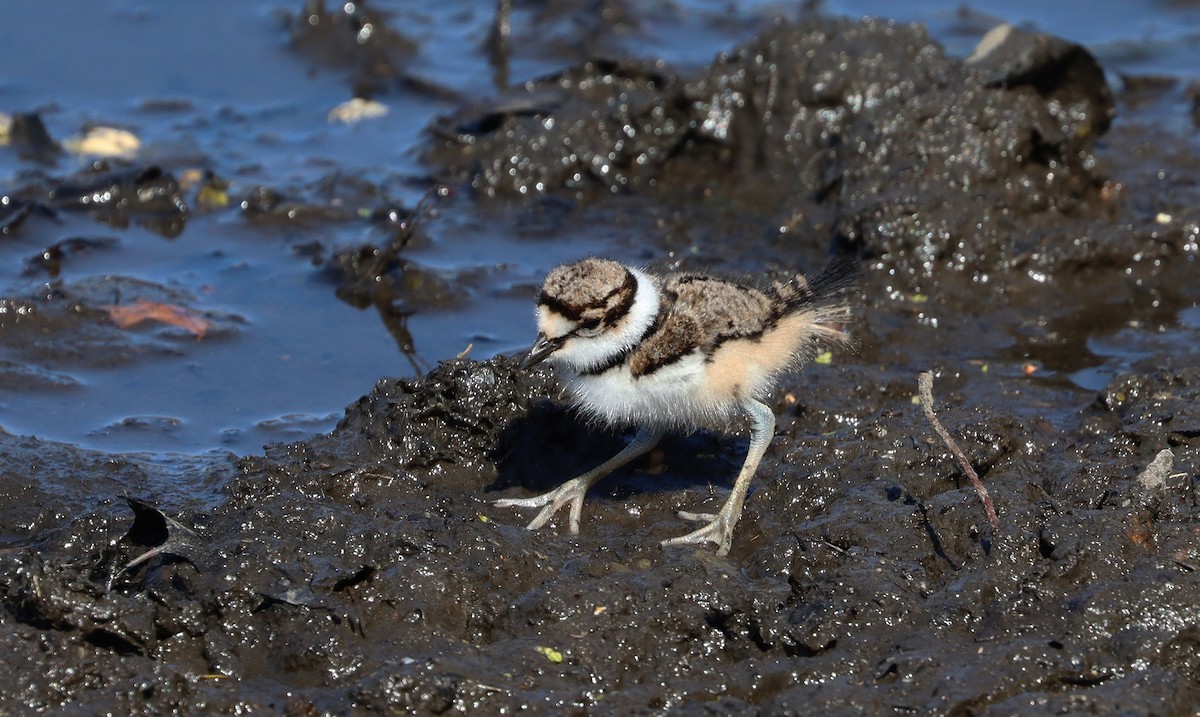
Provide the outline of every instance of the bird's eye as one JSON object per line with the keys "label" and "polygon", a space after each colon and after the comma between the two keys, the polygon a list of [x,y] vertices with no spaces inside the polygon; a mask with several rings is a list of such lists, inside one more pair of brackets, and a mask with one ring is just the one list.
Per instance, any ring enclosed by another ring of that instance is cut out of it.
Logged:
{"label": "bird's eye", "polygon": [[574,333],[582,337],[592,337],[600,333],[599,328],[601,321],[600,319],[594,319],[580,323]]}

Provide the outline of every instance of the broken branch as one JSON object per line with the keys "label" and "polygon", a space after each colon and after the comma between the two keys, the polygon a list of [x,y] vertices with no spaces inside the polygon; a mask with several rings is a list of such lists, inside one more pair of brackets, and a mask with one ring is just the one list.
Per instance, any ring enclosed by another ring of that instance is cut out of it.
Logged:
{"label": "broken branch", "polygon": [[998,518],[988,491],[971,465],[964,453],[941,423],[934,412],[932,392],[932,386],[933,378],[932,373],[926,371],[918,374],[918,385],[921,402],[927,419],[967,474],[982,502],[990,524],[994,531],[999,529]]}

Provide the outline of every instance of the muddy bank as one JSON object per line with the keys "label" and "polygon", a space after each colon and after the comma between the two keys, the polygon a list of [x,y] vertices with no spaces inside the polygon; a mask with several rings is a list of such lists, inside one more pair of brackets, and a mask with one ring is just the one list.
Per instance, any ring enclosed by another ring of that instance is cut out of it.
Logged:
{"label": "muddy bank", "polygon": [[[1003,526],[992,534],[968,485],[910,402],[882,401],[848,412],[844,397],[873,394],[868,365],[824,370],[784,419],[727,560],[704,550],[661,550],[656,542],[682,530],[675,509],[717,505],[745,443],[704,434],[669,440],[654,463],[605,482],[587,504],[584,534],[523,530],[519,517],[484,502],[515,483],[536,490],[595,461],[612,444],[543,399],[551,386],[546,374],[517,374],[508,360],[448,363],[417,382],[385,381],[355,405],[332,435],[270,450],[227,471],[222,501],[210,508],[164,505],[194,536],[130,572],[119,567],[147,548],[122,535],[133,515],[103,487],[73,505],[38,490],[53,479],[44,463],[32,461],[21,503],[56,508],[19,514],[37,541],[4,548],[7,644],[16,674],[7,704],[52,707],[83,699],[91,710],[262,709],[300,714],[362,710],[551,710],[629,713],[675,708],[751,714],[910,711],[929,714],[1084,712],[1185,713],[1197,698],[1197,521],[1195,368],[1175,365],[1130,373],[1076,414],[1067,431],[1005,408],[957,406],[955,379],[942,382],[942,412],[992,491]],[[1175,455],[1159,486],[1137,477],[1164,444]],[[5,437],[5,459],[21,457],[22,439]]]}
{"label": "muddy bank", "polygon": [[[746,439],[703,432],[666,439],[659,450],[598,485],[585,507],[583,532],[525,531],[526,513],[492,508],[490,499],[544,490],[612,455],[625,437],[589,427],[553,400],[558,388],[549,372],[519,372],[511,359],[447,361],[419,380],[382,379],[328,435],[269,447],[264,456],[216,459],[191,472],[185,490],[166,490],[163,465],[1,434],[4,530],[0,537],[0,623],[11,676],[0,696],[4,711],[281,713],[460,712],[791,714],[1187,714],[1200,704],[1200,394],[1196,329],[1179,317],[1197,302],[1194,194],[1200,170],[1185,141],[1135,126],[1107,128],[1115,101],[1089,54],[1067,43],[1035,42],[1050,83],[1017,52],[968,65],[948,57],[917,27],[817,19],[779,24],[694,76],[651,65],[589,63],[490,105],[436,121],[426,152],[436,178],[466,191],[515,232],[537,220],[541,242],[581,220],[609,222],[650,258],[763,273],[819,263],[830,250],[864,258],[859,347],[784,383],[772,401],[779,423],[727,558],[706,549],[660,549],[657,542],[688,530],[675,511],[717,509],[744,454]],[[920,369],[934,369],[938,411],[995,498],[1001,528],[990,529],[974,492],[913,401]],[[364,276],[349,259],[340,263],[350,285]]]}
{"label": "muddy bank", "polygon": [[[919,275],[946,266],[986,273],[1032,266],[1053,266],[1106,251],[1145,251],[1150,241],[1107,230],[1116,212],[1092,152],[1116,112],[1102,69],[1086,49],[1060,39],[1005,26],[993,31],[966,62],[947,56],[921,27],[880,20],[853,21],[812,18],[797,23],[781,22],[693,76],[674,75],[658,64],[590,61],[434,123],[433,131],[442,139],[426,156],[486,195],[654,191],[655,197],[681,203],[715,195],[748,204],[742,210],[761,214],[792,242],[833,241],[840,249],[879,258],[883,267]],[[1088,243],[1072,242],[1062,216],[1090,229]]]}

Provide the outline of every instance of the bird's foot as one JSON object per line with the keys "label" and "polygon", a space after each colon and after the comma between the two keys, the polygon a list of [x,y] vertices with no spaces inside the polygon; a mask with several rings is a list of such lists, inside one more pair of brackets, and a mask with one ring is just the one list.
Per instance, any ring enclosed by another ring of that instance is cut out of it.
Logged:
{"label": "bird's foot", "polygon": [[564,483],[555,490],[530,498],[522,499],[500,499],[493,501],[493,505],[500,507],[510,507],[527,508],[542,507],[542,509],[526,527],[530,530],[535,530],[544,526],[554,514],[566,505],[570,505],[570,513],[569,524],[571,533],[578,534],[583,501],[591,482],[575,478]]}
{"label": "bird's foot", "polygon": [[731,547],[733,531],[739,517],[734,515],[726,506],[718,514],[704,513],[694,513],[686,511],[679,511],[678,516],[686,520],[708,522],[704,526],[688,534],[662,541],[663,546],[671,546],[698,543],[712,542],[718,546],[717,555],[723,556],[728,554]]}

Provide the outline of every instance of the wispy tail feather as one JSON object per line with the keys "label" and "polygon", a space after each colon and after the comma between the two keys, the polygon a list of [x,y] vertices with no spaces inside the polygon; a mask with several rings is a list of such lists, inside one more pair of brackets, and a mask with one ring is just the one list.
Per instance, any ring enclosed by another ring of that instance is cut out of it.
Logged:
{"label": "wispy tail feather", "polygon": [[846,298],[855,287],[859,272],[858,262],[851,258],[842,257],[832,260],[817,277],[809,279],[802,274],[798,274],[786,283],[776,284],[775,290],[779,298],[784,304],[784,312],[788,313],[812,304],[831,302]]}
{"label": "wispy tail feather", "polygon": [[817,300],[829,298],[845,297],[856,289],[860,271],[859,262],[851,257],[840,257],[832,260],[818,276],[808,282],[810,289]]}
{"label": "wispy tail feather", "polygon": [[853,342],[846,328],[853,318],[852,298],[855,293],[859,271],[858,261],[848,258],[833,259],[818,275],[811,279],[798,275],[789,282],[776,286],[776,291],[783,305],[781,313],[785,316],[802,316],[806,324],[805,334],[809,339],[799,345],[805,346],[799,353],[802,362],[815,356],[817,344],[851,346]]}

